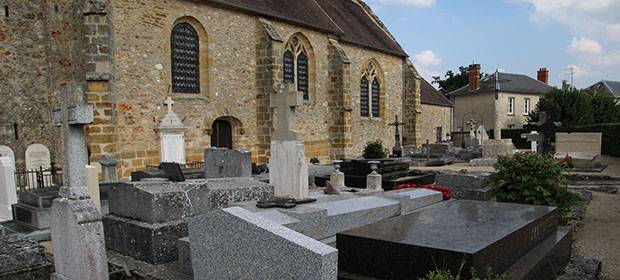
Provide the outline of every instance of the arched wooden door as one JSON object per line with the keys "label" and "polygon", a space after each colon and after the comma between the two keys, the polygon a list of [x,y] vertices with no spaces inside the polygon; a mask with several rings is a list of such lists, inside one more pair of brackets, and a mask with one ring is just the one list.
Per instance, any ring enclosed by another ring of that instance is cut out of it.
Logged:
{"label": "arched wooden door", "polygon": [[225,120],[217,120],[212,124],[211,145],[213,147],[226,148],[233,149],[233,140],[232,127],[231,123]]}

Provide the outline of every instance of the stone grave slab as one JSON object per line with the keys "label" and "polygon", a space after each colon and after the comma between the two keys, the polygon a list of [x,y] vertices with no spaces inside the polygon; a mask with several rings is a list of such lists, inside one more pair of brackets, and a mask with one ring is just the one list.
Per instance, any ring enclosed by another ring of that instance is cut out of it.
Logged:
{"label": "stone grave slab", "polygon": [[444,172],[436,175],[435,185],[439,186],[448,187],[452,192],[452,197],[456,199],[481,200],[487,201],[496,199],[493,193],[491,187],[487,186],[489,173],[481,172],[469,172],[465,173],[449,172]]}
{"label": "stone grave slab", "polygon": [[403,189],[389,192],[385,194],[386,197],[400,200],[401,208],[400,214],[405,214],[417,209],[421,208],[443,201],[443,196],[441,192],[425,189]]}
{"label": "stone grave slab", "polygon": [[600,154],[589,152],[557,152],[554,156],[555,159],[560,160],[567,159],[565,158],[570,157],[572,165],[573,165],[573,169],[588,169],[593,170],[599,168],[604,168],[605,166],[600,163],[601,158]]}
{"label": "stone grave slab", "polygon": [[258,278],[267,279],[315,279],[319,280],[337,279],[338,250],[304,235],[260,217],[251,212],[239,207],[235,207],[215,211],[202,215],[190,218],[189,227],[192,262],[195,279],[254,279]]}
{"label": "stone grave slab", "polygon": [[173,182],[161,180],[149,180],[137,182],[124,183],[111,187],[109,191],[109,215],[104,217],[104,224],[106,243],[108,248],[129,256],[154,264],[166,263],[177,259],[177,239],[187,236],[187,225],[185,219],[193,215],[203,214],[212,210],[227,207],[235,202],[266,199],[273,196],[273,187],[267,184],[248,177],[240,178],[227,178],[188,180],[184,182]]}
{"label": "stone grave slab", "polygon": [[602,133],[556,133],[556,137],[555,148],[556,152],[564,153],[575,152],[592,153],[600,155],[602,150]]}
{"label": "stone grave slab", "polygon": [[492,139],[482,142],[482,152],[483,158],[487,158],[494,159],[500,156],[505,155],[510,155],[514,154],[516,149],[511,139]]}
{"label": "stone grave slab", "polygon": [[52,269],[52,265],[47,256],[45,247],[33,240],[15,235],[7,235],[5,236],[0,236],[0,279],[31,279],[35,280],[44,279],[49,279]]}
{"label": "stone grave slab", "polygon": [[354,228],[392,217],[400,214],[400,202],[396,200],[375,196],[365,196],[355,198],[314,203],[306,207],[318,209],[323,209],[327,211],[327,231],[326,236],[319,237],[318,239],[326,238],[342,231]]}
{"label": "stone grave slab", "polygon": [[558,208],[550,207],[467,200],[454,200],[433,205],[415,212],[337,234],[337,247],[339,251],[339,268],[341,272],[383,279],[415,279],[438,267],[443,267],[457,272],[463,264],[462,271],[468,274],[472,266],[478,271],[485,271],[488,264],[496,273],[503,273],[531,250],[557,230],[559,219]]}
{"label": "stone grave slab", "polygon": [[205,178],[245,177],[252,177],[251,152],[244,150],[240,150],[224,148],[218,148],[212,147],[204,150],[205,168]]}

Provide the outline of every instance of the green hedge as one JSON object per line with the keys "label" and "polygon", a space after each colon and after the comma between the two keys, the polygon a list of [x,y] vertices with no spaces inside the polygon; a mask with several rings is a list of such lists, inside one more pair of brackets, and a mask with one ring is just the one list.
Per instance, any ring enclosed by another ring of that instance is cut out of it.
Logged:
{"label": "green hedge", "polygon": [[605,124],[598,124],[578,126],[571,128],[560,129],[564,132],[599,132],[603,133],[602,146],[602,152],[604,155],[608,155],[616,157],[620,157],[620,123],[609,123]]}

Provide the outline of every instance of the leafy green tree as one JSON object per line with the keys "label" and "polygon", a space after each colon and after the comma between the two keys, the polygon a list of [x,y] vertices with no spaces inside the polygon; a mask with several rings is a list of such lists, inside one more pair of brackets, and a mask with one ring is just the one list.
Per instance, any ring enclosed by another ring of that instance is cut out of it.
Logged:
{"label": "leafy green tree", "polygon": [[554,121],[562,123],[562,127],[570,127],[600,123],[610,123],[620,121],[620,105],[617,104],[613,97],[607,96],[603,94],[591,94],[572,88],[566,90],[554,89],[541,98],[535,109],[528,117],[529,121],[537,121],[539,112],[543,111],[547,112],[548,116]]}
{"label": "leafy green tree", "polygon": [[[444,80],[439,76],[432,76],[433,80],[432,83],[438,85],[440,90],[444,95],[452,91],[460,88],[468,84],[468,67],[464,66],[460,66],[456,74],[453,70],[448,70],[444,76]],[[481,73],[481,79],[487,76],[487,74]]]}

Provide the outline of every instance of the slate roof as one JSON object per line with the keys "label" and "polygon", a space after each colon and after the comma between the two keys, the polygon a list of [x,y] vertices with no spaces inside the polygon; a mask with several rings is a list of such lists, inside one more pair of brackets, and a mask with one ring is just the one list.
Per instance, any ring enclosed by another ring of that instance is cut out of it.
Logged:
{"label": "slate roof", "polygon": [[223,7],[239,10],[244,12],[275,19],[289,23],[315,29],[335,35],[345,42],[403,57],[408,57],[405,52],[376,18],[365,4],[358,4],[356,0],[206,0],[210,3]]}
{"label": "slate roof", "polygon": [[505,73],[497,72],[482,79],[480,83],[480,88],[476,90],[470,90],[468,85],[453,91],[448,94],[451,96],[459,96],[473,94],[492,92],[498,91],[519,93],[540,94],[547,94],[553,87],[537,80],[526,75],[521,74]]}
{"label": "slate roof", "polygon": [[592,92],[599,92],[609,94],[620,98],[620,81],[600,80],[602,81],[598,82],[591,86],[585,89],[585,91]]}
{"label": "slate roof", "polygon": [[420,86],[421,102],[423,104],[440,106],[449,107],[453,107],[453,103],[444,96],[428,82],[422,78],[422,82]]}

